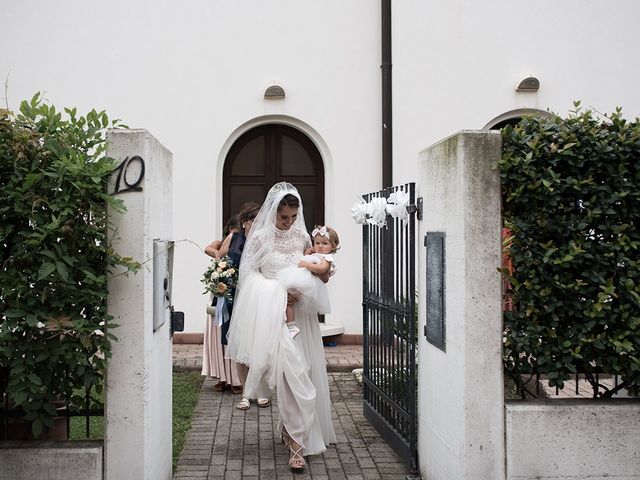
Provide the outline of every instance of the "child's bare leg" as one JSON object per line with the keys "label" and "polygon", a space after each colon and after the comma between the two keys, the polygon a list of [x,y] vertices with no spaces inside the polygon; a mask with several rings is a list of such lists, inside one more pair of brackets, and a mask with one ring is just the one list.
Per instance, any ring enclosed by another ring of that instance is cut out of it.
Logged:
{"label": "child's bare leg", "polygon": [[294,303],[288,303],[285,312],[285,317],[286,315],[285,321],[288,328],[290,336],[293,338],[301,331],[297,326],[295,320]]}
{"label": "child's bare leg", "polygon": [[286,323],[290,324],[291,322],[295,322],[295,315],[293,305],[287,305],[286,310]]}

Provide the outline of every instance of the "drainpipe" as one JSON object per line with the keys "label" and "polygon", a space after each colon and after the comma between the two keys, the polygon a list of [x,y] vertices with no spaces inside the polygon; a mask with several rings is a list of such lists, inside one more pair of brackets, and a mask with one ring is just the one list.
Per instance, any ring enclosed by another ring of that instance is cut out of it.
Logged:
{"label": "drainpipe", "polygon": [[382,60],[381,68],[382,74],[382,187],[387,188],[393,186],[392,174],[393,170],[392,151],[392,67],[391,58],[392,57],[391,42],[391,0],[381,0],[381,24]]}
{"label": "drainpipe", "polygon": [[[391,66],[391,0],[381,0],[382,13],[381,17],[382,21],[381,35],[382,47],[382,63],[381,67],[382,73],[382,188],[386,189],[393,186],[392,173],[392,137]],[[394,272],[395,268],[393,251],[394,247],[394,223],[391,219],[384,230],[382,238],[383,252],[381,265],[384,273],[382,287],[383,301],[388,305],[392,305],[394,300]],[[384,341],[387,346],[391,346],[393,338],[393,329],[385,327]],[[393,325],[393,316],[387,311],[383,316],[384,326]]]}

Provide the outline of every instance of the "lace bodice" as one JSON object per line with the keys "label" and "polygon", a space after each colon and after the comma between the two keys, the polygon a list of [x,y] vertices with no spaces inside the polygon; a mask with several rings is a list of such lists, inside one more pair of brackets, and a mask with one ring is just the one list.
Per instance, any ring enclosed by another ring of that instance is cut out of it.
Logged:
{"label": "lace bodice", "polygon": [[266,254],[259,271],[267,278],[276,278],[278,274],[282,269],[292,265],[297,265],[298,261],[303,255],[305,249],[311,246],[309,235],[296,230],[280,230],[274,227],[273,244],[273,248]]}

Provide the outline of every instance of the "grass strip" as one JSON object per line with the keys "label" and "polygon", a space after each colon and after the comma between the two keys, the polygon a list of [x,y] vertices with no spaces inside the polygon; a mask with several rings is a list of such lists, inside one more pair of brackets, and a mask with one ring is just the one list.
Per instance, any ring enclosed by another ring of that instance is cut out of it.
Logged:
{"label": "grass strip", "polygon": [[[203,381],[203,377],[197,372],[174,372],[173,377],[173,403],[172,407],[173,415],[173,459],[172,463],[174,471],[184,444],[186,435],[191,425],[191,421]],[[90,417],[90,436],[86,437],[86,419],[82,417],[73,417],[70,421],[69,439],[73,440],[90,439],[104,439],[104,417]]]}
{"label": "grass strip", "polygon": [[175,470],[179,457],[183,447],[186,435],[190,428],[194,409],[197,403],[203,380],[200,372],[177,372],[173,374],[173,470]]}

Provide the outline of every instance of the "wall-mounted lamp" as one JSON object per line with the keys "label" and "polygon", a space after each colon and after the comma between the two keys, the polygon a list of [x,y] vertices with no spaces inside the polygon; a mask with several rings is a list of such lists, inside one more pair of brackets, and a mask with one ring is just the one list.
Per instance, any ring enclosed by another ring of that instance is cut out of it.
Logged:
{"label": "wall-mounted lamp", "polygon": [[531,76],[522,80],[517,87],[515,91],[522,92],[537,92],[540,87],[540,83],[538,79],[532,76]]}
{"label": "wall-mounted lamp", "polygon": [[273,85],[271,86],[270,86],[266,89],[264,94],[264,98],[268,100],[280,99],[284,99],[285,97],[285,92],[283,88],[281,86],[277,85]]}

